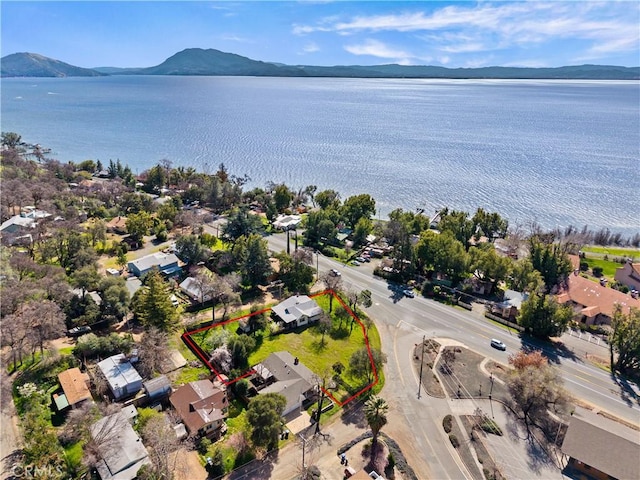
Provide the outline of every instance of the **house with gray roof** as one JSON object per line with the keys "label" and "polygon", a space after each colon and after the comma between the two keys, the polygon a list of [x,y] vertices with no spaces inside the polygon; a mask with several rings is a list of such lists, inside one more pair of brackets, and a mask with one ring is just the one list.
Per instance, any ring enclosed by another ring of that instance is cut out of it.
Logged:
{"label": "house with gray roof", "polygon": [[127,414],[122,411],[102,418],[90,426],[91,435],[97,445],[100,459],[96,467],[102,480],[132,480],[136,478],[139,470],[143,465],[151,463],[147,451],[140,438],[130,424]]}
{"label": "house with gray roof", "polygon": [[106,359],[98,363],[97,365],[107,381],[111,391],[116,401],[135,394],[142,388],[142,379],[139,374],[123,354],[117,354]]}
{"label": "house with gray roof", "polygon": [[201,281],[194,277],[188,277],[179,284],[179,288],[194,302],[199,303],[203,303],[211,300],[211,296],[208,292],[203,292],[202,285]]}
{"label": "house with gray roof", "polygon": [[296,295],[288,298],[272,308],[272,313],[276,321],[282,322],[286,328],[293,328],[317,321],[320,317],[323,311],[313,299],[305,295]]}
{"label": "house with gray roof", "polygon": [[259,394],[276,393],[283,395],[287,402],[283,412],[284,416],[300,408],[303,402],[313,399],[317,391],[317,382],[315,374],[290,353],[286,351],[274,352],[260,363],[253,367],[254,373],[251,379]]}
{"label": "house with gray roof", "polygon": [[180,272],[181,270],[178,257],[172,253],[157,252],[132,261],[127,264],[129,272],[139,277],[150,271],[155,267],[164,275],[171,275]]}
{"label": "house with gray roof", "polygon": [[576,406],[572,416],[561,447],[562,453],[568,457],[567,469],[572,470],[589,478],[601,478],[626,479],[637,478],[640,471],[640,432],[608,419],[589,410]]}
{"label": "house with gray roof", "polygon": [[514,322],[521,308],[522,304],[528,297],[528,293],[520,292],[508,289],[504,291],[503,301],[492,306],[492,313],[496,314]]}
{"label": "house with gray roof", "polygon": [[166,375],[161,375],[150,380],[143,382],[143,387],[145,392],[147,396],[148,401],[153,402],[160,400],[167,397],[171,394],[172,390],[171,382]]}

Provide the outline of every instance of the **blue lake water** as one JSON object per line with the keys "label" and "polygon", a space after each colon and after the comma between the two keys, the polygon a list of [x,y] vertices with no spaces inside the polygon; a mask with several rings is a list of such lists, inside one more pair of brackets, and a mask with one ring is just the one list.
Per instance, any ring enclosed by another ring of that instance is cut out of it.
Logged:
{"label": "blue lake water", "polygon": [[2,79],[2,131],[18,131],[25,141],[52,148],[51,157],[66,161],[121,159],[139,173],[163,159],[213,173],[223,161],[233,175],[247,174],[253,179],[249,186],[264,186],[269,180],[298,188],[311,184],[339,191],[343,197],[368,192],[375,198],[382,218],[394,208],[425,208],[428,215],[443,205],[473,213],[478,206],[503,214],[515,225],[535,221],[548,228],[570,225],[606,228],[629,235],[640,231],[640,90],[638,82],[554,81],[461,81],[449,80],[116,76],[99,78],[35,79]]}

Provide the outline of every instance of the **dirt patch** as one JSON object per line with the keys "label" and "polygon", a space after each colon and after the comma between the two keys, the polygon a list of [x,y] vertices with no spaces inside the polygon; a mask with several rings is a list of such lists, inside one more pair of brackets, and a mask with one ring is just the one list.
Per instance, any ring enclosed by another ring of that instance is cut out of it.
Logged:
{"label": "dirt patch", "polygon": [[474,480],[484,480],[484,477],[481,471],[479,470],[474,458],[474,454],[472,450],[466,434],[460,428],[457,421],[454,419],[451,424],[451,432],[448,434],[450,439],[454,436],[458,443],[458,447],[456,448],[456,452],[468,471],[472,476]]}
{"label": "dirt patch", "polygon": [[600,356],[589,353],[585,355],[586,360],[598,367],[604,370],[609,371],[611,366],[610,359]]}
{"label": "dirt patch", "polygon": [[188,451],[184,449],[180,449],[170,455],[176,455],[175,462],[175,480],[205,480],[207,477],[207,472],[200,462],[196,451]]}
{"label": "dirt patch", "polygon": [[451,397],[458,398],[488,398],[491,394],[493,399],[506,400],[510,397],[505,384],[494,380],[479,368],[484,357],[466,348],[449,346],[444,348],[436,366],[443,386]]}
{"label": "dirt patch", "polygon": [[432,369],[441,345],[431,338],[424,341],[424,351],[422,343],[416,344],[413,353],[413,359],[414,367],[419,373],[422,359],[422,386],[428,395],[439,398],[444,398],[445,394],[439,380],[434,373]]}
{"label": "dirt patch", "polygon": [[483,477],[489,480],[506,480],[499,470],[493,458],[489,452],[485,444],[484,439],[486,435],[477,425],[483,420],[481,417],[474,415],[461,416],[461,420],[465,428],[466,433],[471,440],[470,444],[473,446],[478,460],[483,468]]}
{"label": "dirt patch", "polygon": [[506,383],[511,368],[499,363],[489,360],[485,366],[486,370],[502,381]]}

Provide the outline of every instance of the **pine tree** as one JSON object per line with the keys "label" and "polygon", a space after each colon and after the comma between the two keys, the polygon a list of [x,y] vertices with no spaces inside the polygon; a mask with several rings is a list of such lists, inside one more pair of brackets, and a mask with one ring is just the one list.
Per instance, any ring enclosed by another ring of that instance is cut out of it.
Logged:
{"label": "pine tree", "polygon": [[147,327],[153,326],[162,331],[169,331],[176,328],[176,322],[178,315],[176,308],[172,304],[170,298],[171,293],[168,285],[163,279],[161,275],[158,271],[154,270],[147,274],[145,281],[145,287],[139,290],[134,297],[133,302],[133,310],[136,317]]}

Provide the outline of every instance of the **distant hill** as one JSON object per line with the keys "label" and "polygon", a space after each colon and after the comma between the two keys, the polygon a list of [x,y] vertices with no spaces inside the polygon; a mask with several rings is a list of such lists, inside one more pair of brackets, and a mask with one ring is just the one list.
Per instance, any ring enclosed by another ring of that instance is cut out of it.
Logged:
{"label": "distant hill", "polygon": [[143,68],[138,71],[139,74],[154,75],[201,75],[214,76],[218,75],[241,76],[306,76],[299,68],[253,60],[239,55],[223,52],[213,49],[190,48],[177,53],[155,67]]}
{"label": "distant hill", "polygon": [[305,72],[306,76],[328,76],[378,78],[439,78],[462,79],[581,79],[604,80],[635,80],[640,79],[640,67],[630,67],[595,65],[567,66],[554,68],[483,67],[479,68],[448,68],[436,66],[406,66],[394,64],[387,65],[365,66],[340,66],[332,67],[300,66]]}
{"label": "distant hill", "polygon": [[89,69],[78,67],[34,53],[16,53],[3,57],[0,61],[0,76],[5,77],[67,77],[90,76],[101,76],[105,74]]}
{"label": "distant hill", "polygon": [[85,76],[108,75],[169,75],[244,76],[307,77],[380,78],[507,79],[580,79],[603,80],[640,80],[640,67],[629,67],[598,65],[586,65],[551,68],[484,67],[480,68],[448,68],[436,66],[407,66],[394,64],[367,66],[331,66],[289,65],[258,61],[242,56],[213,49],[189,48],[175,54],[157,66],[141,68],[98,67],[94,69],[85,69],[73,66],[35,54],[14,54],[2,58],[2,76]]}

